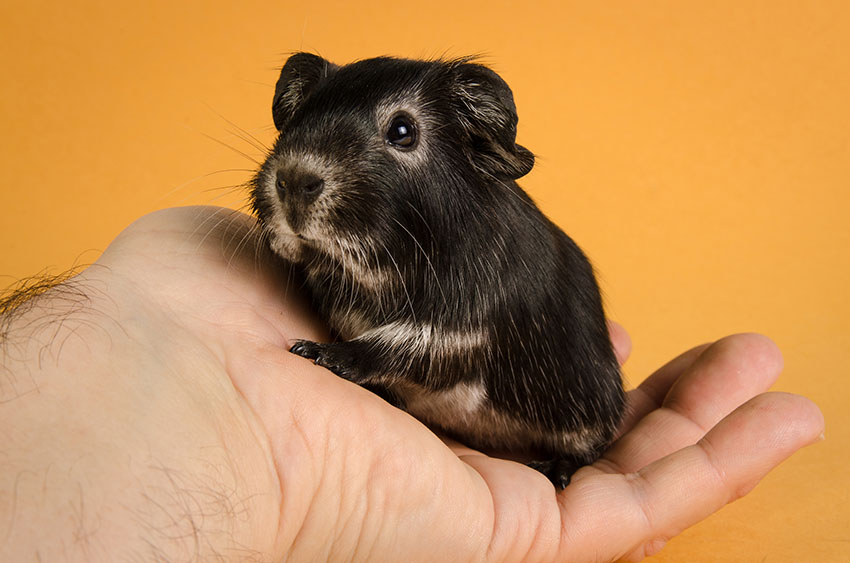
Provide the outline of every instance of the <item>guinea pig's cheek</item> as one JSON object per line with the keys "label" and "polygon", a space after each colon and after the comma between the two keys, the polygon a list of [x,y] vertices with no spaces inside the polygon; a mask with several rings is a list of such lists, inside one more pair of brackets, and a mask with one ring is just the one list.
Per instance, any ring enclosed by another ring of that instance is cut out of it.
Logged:
{"label": "guinea pig's cheek", "polygon": [[323,193],[313,202],[303,208],[298,210],[298,227],[296,232],[308,240],[319,241],[328,237],[329,233],[329,222],[332,209],[336,198],[331,190],[329,193]]}

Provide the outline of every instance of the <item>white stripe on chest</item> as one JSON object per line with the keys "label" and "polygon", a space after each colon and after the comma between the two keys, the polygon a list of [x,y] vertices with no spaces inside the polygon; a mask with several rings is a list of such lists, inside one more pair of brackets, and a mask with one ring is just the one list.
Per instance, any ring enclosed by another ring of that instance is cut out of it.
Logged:
{"label": "white stripe on chest", "polygon": [[486,346],[489,341],[489,335],[481,329],[471,329],[467,331],[442,329],[426,322],[418,323],[399,321],[380,326],[364,333],[361,337],[378,343],[392,350],[406,350],[416,355],[439,353],[455,354]]}

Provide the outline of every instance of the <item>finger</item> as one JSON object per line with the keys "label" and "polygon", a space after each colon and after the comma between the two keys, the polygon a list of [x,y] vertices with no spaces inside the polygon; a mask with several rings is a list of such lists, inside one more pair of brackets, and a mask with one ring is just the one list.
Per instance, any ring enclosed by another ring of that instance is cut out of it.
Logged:
{"label": "finger", "polygon": [[[781,355],[773,342],[764,336],[753,334],[742,334],[724,338],[704,349],[671,385],[659,408],[645,415],[606,452],[602,466],[621,473],[633,471],[680,448],[693,444],[721,419],[750,398],[768,389],[778,377],[782,367]],[[663,387],[659,385],[653,392],[653,401],[657,400]],[[664,377],[672,376],[676,370],[671,369]]]}
{"label": "finger", "polygon": [[611,341],[614,348],[615,354],[620,365],[624,364],[627,360],[631,353],[632,345],[631,339],[625,328],[620,324],[614,321],[608,320],[607,322]]}
{"label": "finger", "polygon": [[454,439],[443,434],[438,431],[434,431],[438,438],[444,442],[454,454],[461,458],[468,456],[478,456],[489,457],[488,455],[481,451],[472,448]]}
{"label": "finger", "polygon": [[[688,419],[706,431],[748,399],[770,388],[775,382],[784,367],[781,353],[772,340],[760,334],[739,334],[722,339],[707,349],[693,365],[686,375],[675,382],[664,400],[664,406]],[[706,400],[712,396],[718,400]]]}
{"label": "finger", "polygon": [[659,369],[628,393],[628,405],[626,415],[621,427],[621,433],[631,428],[640,420],[652,411],[660,407],[670,388],[677,379],[686,371],[710,344],[703,344],[688,351],[675,358]]}
{"label": "finger", "polygon": [[[823,417],[815,405],[802,397],[780,393],[767,393],[752,399],[729,415],[695,445],[684,448],[645,467],[637,473],[624,475],[601,474],[574,482],[564,491],[562,505],[565,528],[564,546],[574,546],[579,552],[568,554],[576,559],[593,555],[599,560],[626,556],[638,560],[659,549],[670,538],[750,491],[769,471],[800,448],[817,441],[823,430]],[[600,546],[608,546],[610,553],[599,555]]]}

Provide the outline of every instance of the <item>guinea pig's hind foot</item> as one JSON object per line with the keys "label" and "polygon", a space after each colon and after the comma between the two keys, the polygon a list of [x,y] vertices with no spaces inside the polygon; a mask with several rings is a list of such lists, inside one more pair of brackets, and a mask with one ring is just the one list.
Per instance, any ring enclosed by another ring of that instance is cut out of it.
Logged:
{"label": "guinea pig's hind foot", "polygon": [[538,471],[547,477],[555,487],[557,491],[562,490],[568,486],[572,475],[581,467],[586,464],[575,459],[565,458],[557,458],[545,461],[535,461],[527,463],[527,466]]}

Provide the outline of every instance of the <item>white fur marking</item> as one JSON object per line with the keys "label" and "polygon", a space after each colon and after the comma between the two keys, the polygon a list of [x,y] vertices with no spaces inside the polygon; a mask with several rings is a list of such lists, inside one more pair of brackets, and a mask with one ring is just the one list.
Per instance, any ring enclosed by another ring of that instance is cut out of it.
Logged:
{"label": "white fur marking", "polygon": [[395,276],[388,271],[368,265],[367,249],[374,248],[374,244],[369,239],[353,241],[332,235],[328,235],[332,238],[326,243],[319,241],[319,246],[340,262],[353,281],[366,289],[379,290],[387,287]]}
{"label": "white fur marking", "polygon": [[419,355],[436,352],[443,353],[451,353],[466,352],[471,349],[483,347],[488,344],[489,338],[485,331],[470,329],[469,331],[443,330],[429,323],[413,323],[405,321],[398,321],[381,326],[363,334],[363,338],[374,340],[391,349],[399,348],[407,350]]}
{"label": "white fur marking", "polygon": [[355,310],[335,310],[331,312],[330,323],[340,336],[345,340],[351,340],[360,336],[372,328],[373,325],[365,319],[363,315]]}
{"label": "white fur marking", "polygon": [[436,391],[426,391],[422,388],[412,387],[401,393],[405,401],[407,411],[420,419],[447,429],[464,428],[472,421],[479,418],[479,411],[487,400],[486,387],[480,382],[460,383],[446,390]]}
{"label": "white fur marking", "polygon": [[454,435],[462,441],[467,440],[469,445],[506,449],[517,452],[531,452],[539,449],[582,454],[589,452],[600,442],[600,432],[594,428],[581,428],[571,431],[555,432],[550,429],[533,428],[526,423],[519,421],[506,413],[498,412],[489,406],[486,389],[482,382],[460,383],[448,389],[439,391],[428,391],[417,385],[402,384],[392,388],[403,400],[407,411],[425,423],[442,429]]}

